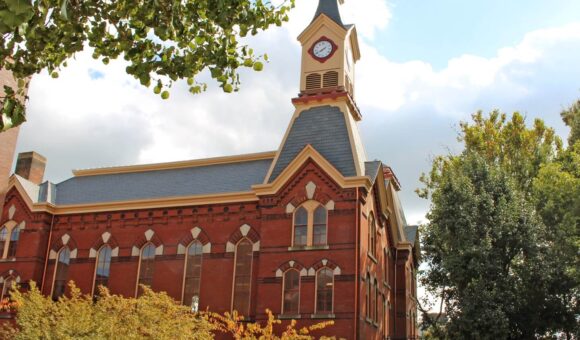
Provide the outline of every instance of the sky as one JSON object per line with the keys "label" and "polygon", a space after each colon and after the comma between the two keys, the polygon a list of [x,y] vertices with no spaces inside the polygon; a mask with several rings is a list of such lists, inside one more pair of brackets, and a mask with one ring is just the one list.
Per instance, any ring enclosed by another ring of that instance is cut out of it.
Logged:
{"label": "sky", "polygon": [[[409,223],[423,223],[430,203],[417,197],[414,190],[422,185],[417,179],[430,168],[430,162],[436,155],[461,152],[461,147],[456,140],[459,122],[479,110],[521,111],[531,123],[534,118],[542,118],[564,138],[568,132],[558,114],[580,96],[580,1],[574,0],[430,0],[346,0],[341,9],[344,23],[356,23],[361,45],[362,58],[356,65],[356,100],[364,117],[359,126],[369,160],[378,159],[391,166],[402,184],[401,197]],[[123,61],[112,62],[106,66],[92,59],[90,51],[78,54],[56,81],[46,74],[33,77],[29,92],[28,121],[21,129],[17,152],[36,151],[47,157],[46,179],[57,183],[72,176],[71,169],[164,162],[277,150],[293,112],[291,100],[299,92],[300,48],[296,38],[311,20],[317,5],[317,0],[298,0],[289,23],[261,33],[247,41],[257,52],[268,53],[270,61],[262,72],[242,71],[242,91],[227,95],[210,80],[210,90],[200,95],[191,95],[183,81],[173,87],[169,101],[162,100],[125,73]]]}

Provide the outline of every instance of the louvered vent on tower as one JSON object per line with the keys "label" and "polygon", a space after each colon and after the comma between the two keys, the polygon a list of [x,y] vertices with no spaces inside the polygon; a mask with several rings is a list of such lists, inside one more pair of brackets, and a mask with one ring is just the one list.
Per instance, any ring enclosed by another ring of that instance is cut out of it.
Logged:
{"label": "louvered vent on tower", "polygon": [[321,75],[318,73],[311,73],[313,74],[309,74],[306,78],[306,90],[320,89],[321,85]]}
{"label": "louvered vent on tower", "polygon": [[334,71],[329,71],[328,73],[327,71],[324,75],[323,87],[327,88],[332,87],[337,87],[338,85],[338,72]]}

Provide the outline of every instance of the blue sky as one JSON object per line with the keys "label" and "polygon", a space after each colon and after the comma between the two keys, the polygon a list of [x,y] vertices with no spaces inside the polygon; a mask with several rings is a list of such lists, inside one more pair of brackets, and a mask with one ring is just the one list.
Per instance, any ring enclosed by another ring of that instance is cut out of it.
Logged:
{"label": "blue sky", "polygon": [[578,21],[580,14],[580,1],[573,0],[439,0],[391,0],[390,5],[392,17],[387,28],[381,31],[374,42],[383,55],[394,61],[402,62],[419,59],[430,62],[437,70],[446,66],[449,59],[465,54],[472,54],[484,57],[493,57],[499,48],[517,44],[526,33],[536,30],[559,26]]}
{"label": "blue sky", "polygon": [[[563,137],[568,133],[559,116],[560,111],[580,97],[580,1],[576,0],[463,0],[346,0],[342,12],[345,23],[356,23],[361,42],[362,59],[356,66],[356,99],[364,117],[359,126],[369,159],[378,159],[393,167],[402,184],[401,198],[410,223],[424,222],[429,203],[418,198],[413,191],[420,186],[419,175],[430,168],[430,160],[437,155],[461,151],[456,141],[458,123],[478,110],[500,109],[506,112],[522,111],[529,119],[542,118]],[[317,5],[317,0],[297,0],[297,7],[291,14],[291,21],[280,28],[275,27],[247,41],[259,53],[268,53],[270,61],[262,72],[242,71],[242,91],[225,95],[211,80],[208,92],[195,96],[188,93],[186,83],[180,82],[173,87],[170,100],[163,101],[124,72],[124,61],[113,61],[107,66],[92,59],[90,51],[78,54],[56,81],[46,73],[33,78],[30,89],[29,120],[22,128],[17,152],[36,150],[48,158],[46,178],[57,183],[71,176],[71,169],[163,162],[276,150],[288,125],[293,109],[290,99],[297,95],[300,69],[300,47],[296,38],[311,20]]]}

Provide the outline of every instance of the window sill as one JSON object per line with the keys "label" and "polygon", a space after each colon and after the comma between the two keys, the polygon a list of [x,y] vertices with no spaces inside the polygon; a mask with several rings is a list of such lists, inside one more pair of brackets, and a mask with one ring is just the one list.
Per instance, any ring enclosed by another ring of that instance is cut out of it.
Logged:
{"label": "window sill", "polygon": [[391,287],[387,282],[383,282],[384,287],[390,290],[391,288]]}
{"label": "window sill", "polygon": [[303,317],[299,314],[293,315],[289,314],[287,315],[278,315],[278,319],[283,320],[295,320],[300,319]]}
{"label": "window sill", "polygon": [[322,245],[318,246],[296,246],[290,247],[289,246],[288,251],[303,251],[322,250],[326,250],[330,249],[328,245]]}
{"label": "window sill", "polygon": [[333,314],[312,314],[311,317],[311,319],[334,319],[337,317]]}
{"label": "window sill", "polygon": [[367,253],[367,255],[376,265],[378,262],[378,261],[371,253]]}
{"label": "window sill", "polygon": [[366,323],[371,324],[372,325],[373,321],[372,323],[372,319],[368,318],[365,318]]}
{"label": "window sill", "polygon": [[14,257],[10,257],[8,258],[4,258],[0,259],[0,262],[15,262],[16,260],[16,258]]}

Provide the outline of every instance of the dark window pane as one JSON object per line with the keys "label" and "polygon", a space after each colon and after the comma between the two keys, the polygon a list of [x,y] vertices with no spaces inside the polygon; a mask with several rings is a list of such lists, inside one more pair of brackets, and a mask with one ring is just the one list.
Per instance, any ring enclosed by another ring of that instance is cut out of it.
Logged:
{"label": "dark window pane", "polygon": [[295,213],[294,222],[295,223],[294,228],[294,246],[305,246],[307,243],[307,237],[308,213],[304,207],[300,207]]}
{"label": "dark window pane", "polygon": [[94,288],[94,296],[98,295],[99,289],[98,287],[101,286],[108,287],[108,282],[110,275],[110,266],[112,249],[107,245],[101,248],[98,254]]}
{"label": "dark window pane", "polygon": [[333,293],[333,272],[328,268],[324,268],[319,270],[317,274],[316,285],[317,292],[316,309],[316,314],[328,314],[332,313]]}
{"label": "dark window pane", "polygon": [[13,231],[12,229],[9,245],[7,257],[15,257],[16,253],[16,251],[19,239],[20,229],[19,227],[14,227]]}
{"label": "dark window pane", "polygon": [[[155,259],[155,246],[149,242],[142,250],[140,269],[139,276],[139,285],[145,285],[150,287],[152,286],[154,269]],[[137,290],[139,295],[142,293],[140,289]]]}
{"label": "dark window pane", "polygon": [[70,263],[70,250],[66,247],[60,251],[58,256],[58,260],[56,264],[56,269],[54,283],[53,292],[52,296],[53,300],[58,300],[58,298],[64,295],[66,287],[66,283],[68,276],[68,271]]}
{"label": "dark window pane", "polygon": [[252,272],[253,246],[249,240],[244,239],[237,245],[236,254],[235,274],[234,285],[234,289],[233,310],[237,310],[241,315],[248,316],[250,311],[251,276]]}
{"label": "dark window pane", "polygon": [[283,313],[286,314],[290,314],[294,315],[299,314],[299,294],[300,276],[298,271],[292,269],[287,271],[284,275],[284,283],[283,302],[284,300]]}
{"label": "dark window pane", "polygon": [[6,241],[8,237],[8,230],[6,227],[2,227],[0,230],[0,258],[2,258],[4,253],[5,245]]}

